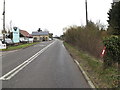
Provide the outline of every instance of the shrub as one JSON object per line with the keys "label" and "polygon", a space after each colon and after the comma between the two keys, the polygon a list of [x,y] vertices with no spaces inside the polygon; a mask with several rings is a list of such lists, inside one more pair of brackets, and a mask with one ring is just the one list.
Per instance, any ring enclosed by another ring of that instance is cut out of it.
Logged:
{"label": "shrub", "polygon": [[111,66],[112,66],[116,63],[120,62],[120,37],[116,36],[112,36],[104,38],[103,42],[106,47],[106,55],[104,57],[104,62],[106,67]]}
{"label": "shrub", "polygon": [[85,51],[86,51],[92,55],[96,57],[100,57],[100,53],[101,53],[103,47],[102,40],[102,31],[100,31],[98,27],[92,22],[90,22],[89,21],[88,26],[84,27],[80,26],[75,26],[67,28],[66,32],[64,34],[65,41],[75,46],[79,49]]}

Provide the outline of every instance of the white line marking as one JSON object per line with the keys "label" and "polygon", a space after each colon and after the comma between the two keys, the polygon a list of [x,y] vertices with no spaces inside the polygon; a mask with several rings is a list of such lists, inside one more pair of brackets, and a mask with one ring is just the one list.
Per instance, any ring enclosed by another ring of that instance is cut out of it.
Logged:
{"label": "white line marking", "polygon": [[87,75],[83,69],[80,65],[78,61],[77,60],[73,60],[77,63],[78,66],[81,70],[83,74],[88,82],[88,84],[92,87],[90,88],[95,88],[94,84],[92,83],[90,79]]}
{"label": "white line marking", "polygon": [[31,57],[18,66],[12,70],[10,71],[6,74],[1,77],[0,76],[0,80],[9,80],[13,77],[25,67],[37,57],[41,54],[48,48],[53,44],[56,42],[54,40],[54,42],[50,44],[41,50]]}
{"label": "white line marking", "polygon": [[36,45],[33,47],[42,47],[47,45]]}
{"label": "white line marking", "polygon": [[64,47],[63,43],[62,46],[63,47]]}

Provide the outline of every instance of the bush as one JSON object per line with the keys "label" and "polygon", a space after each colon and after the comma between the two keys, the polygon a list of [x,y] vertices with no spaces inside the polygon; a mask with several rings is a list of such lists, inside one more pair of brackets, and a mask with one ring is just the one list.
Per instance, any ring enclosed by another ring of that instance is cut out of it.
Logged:
{"label": "bush", "polygon": [[112,66],[116,63],[119,63],[120,61],[120,37],[116,36],[112,36],[104,38],[103,42],[106,47],[106,55],[104,56],[104,60],[105,66],[108,66],[106,67],[111,66]]}
{"label": "bush", "polygon": [[100,31],[98,27],[92,22],[89,22],[88,26],[84,27],[80,26],[75,26],[67,28],[66,32],[64,33],[64,37],[66,42],[71,44],[75,46],[80,50],[86,51],[92,55],[96,57],[100,57],[100,53],[101,53],[103,47],[102,40],[102,32],[104,31]]}

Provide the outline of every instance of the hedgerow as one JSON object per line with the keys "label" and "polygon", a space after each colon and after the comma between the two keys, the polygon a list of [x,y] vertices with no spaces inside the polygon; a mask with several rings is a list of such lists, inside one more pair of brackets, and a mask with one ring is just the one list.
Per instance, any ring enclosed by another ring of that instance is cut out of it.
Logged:
{"label": "hedgerow", "polygon": [[118,36],[113,36],[112,34],[112,36],[104,38],[103,42],[106,47],[106,53],[104,57],[104,62],[106,67],[110,66],[114,66],[115,64],[120,62],[120,37]]}

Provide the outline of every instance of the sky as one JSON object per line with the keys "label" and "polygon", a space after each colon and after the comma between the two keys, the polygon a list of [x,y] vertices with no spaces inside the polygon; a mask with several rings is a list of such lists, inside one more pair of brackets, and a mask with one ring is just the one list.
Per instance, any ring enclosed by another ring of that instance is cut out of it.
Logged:
{"label": "sky", "polygon": [[[28,31],[31,35],[32,31],[37,31],[39,27],[40,28],[43,30],[46,30],[46,28],[49,32],[54,34],[54,36],[57,35],[59,36],[63,34],[63,28],[66,27],[74,25],[80,26],[86,24],[85,7],[85,0],[6,0],[6,28],[10,27],[10,23],[11,21],[11,26],[16,26],[21,29],[24,30]],[[107,14],[109,10],[111,7],[112,0],[87,0],[88,2],[88,19],[96,23],[96,22],[100,21],[102,24],[106,25],[108,24],[106,20],[108,20],[108,16]],[[3,0],[0,0],[0,30],[2,30],[2,26],[3,18],[2,14],[3,12]]]}

